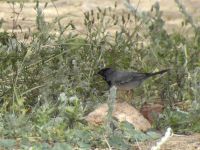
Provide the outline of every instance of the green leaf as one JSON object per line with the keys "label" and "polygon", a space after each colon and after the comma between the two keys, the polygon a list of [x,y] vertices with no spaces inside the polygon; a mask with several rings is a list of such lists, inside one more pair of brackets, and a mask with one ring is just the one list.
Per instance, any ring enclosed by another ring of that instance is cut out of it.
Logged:
{"label": "green leaf", "polygon": [[115,148],[118,149],[125,150],[130,148],[130,146],[126,143],[124,141],[123,137],[120,135],[113,135],[115,136],[111,136],[109,140],[109,142],[110,146]]}
{"label": "green leaf", "polygon": [[159,139],[161,136],[162,135],[155,131],[147,131],[149,132],[145,133],[153,139]]}
{"label": "green leaf", "polygon": [[53,150],[72,150],[73,149],[72,146],[67,143],[56,143],[52,149]]}
{"label": "green leaf", "polygon": [[87,150],[91,149],[91,148],[90,144],[89,144],[82,142],[78,142],[78,144],[81,150]]}
{"label": "green leaf", "polygon": [[121,124],[121,128],[124,132],[125,137],[126,137],[131,140],[134,141],[144,141],[150,138],[150,137],[142,132],[135,129],[134,129],[133,125],[128,122],[122,122]]}
{"label": "green leaf", "polygon": [[0,142],[0,147],[2,148],[13,149],[16,144],[16,141],[12,139],[1,139]]}

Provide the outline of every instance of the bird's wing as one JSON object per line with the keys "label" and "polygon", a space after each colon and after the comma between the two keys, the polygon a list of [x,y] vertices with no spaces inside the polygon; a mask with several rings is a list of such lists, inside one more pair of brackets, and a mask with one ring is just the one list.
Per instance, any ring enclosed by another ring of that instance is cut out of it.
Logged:
{"label": "bird's wing", "polygon": [[131,82],[137,81],[141,81],[147,78],[146,74],[142,73],[132,72],[126,72],[118,71],[114,73],[113,73],[111,77],[111,79],[112,83],[117,85],[124,84]]}

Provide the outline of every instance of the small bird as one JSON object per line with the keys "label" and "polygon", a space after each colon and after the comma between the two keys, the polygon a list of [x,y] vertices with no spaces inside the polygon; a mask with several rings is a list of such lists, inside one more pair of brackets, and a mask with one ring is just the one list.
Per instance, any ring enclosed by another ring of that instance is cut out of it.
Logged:
{"label": "small bird", "polygon": [[118,71],[111,68],[103,68],[105,69],[101,69],[97,74],[102,76],[105,81],[106,81],[109,86],[110,87],[115,86],[118,88],[116,89],[125,90],[130,90],[140,85],[144,80],[148,79],[148,78],[158,74],[162,74],[168,71],[170,69],[168,69],[153,73],[142,73],[134,72]]}

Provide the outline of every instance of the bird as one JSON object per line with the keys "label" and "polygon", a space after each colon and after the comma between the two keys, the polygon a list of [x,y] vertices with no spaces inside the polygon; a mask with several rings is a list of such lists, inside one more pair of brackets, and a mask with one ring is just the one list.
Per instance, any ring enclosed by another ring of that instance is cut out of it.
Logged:
{"label": "bird", "polygon": [[129,90],[133,89],[137,87],[145,80],[153,76],[160,74],[162,74],[168,71],[169,69],[162,70],[158,72],[152,73],[141,73],[137,72],[119,71],[112,68],[104,68],[99,71],[98,72],[97,74],[103,77],[104,80],[106,81],[110,88],[113,86],[120,90]]}

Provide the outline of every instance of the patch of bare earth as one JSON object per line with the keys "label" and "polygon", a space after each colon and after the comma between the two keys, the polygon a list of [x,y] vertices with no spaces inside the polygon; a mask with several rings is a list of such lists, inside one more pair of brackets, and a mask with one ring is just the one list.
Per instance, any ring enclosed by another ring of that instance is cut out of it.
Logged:
{"label": "patch of bare earth", "polygon": [[[61,16],[67,16],[62,23],[68,23],[71,19],[81,33],[83,30],[83,16],[84,18],[83,12],[88,11],[97,7],[104,8],[110,7],[114,7],[114,1],[112,0],[58,0],[53,3],[50,2],[46,8],[44,9],[44,13],[46,21],[52,20],[56,17]],[[163,16],[166,21],[166,27],[171,31],[178,31],[182,32],[183,29],[179,27],[183,21],[183,17],[178,8],[174,0],[160,0],[160,8],[163,12]],[[28,2],[30,3],[25,3],[24,7],[18,18],[18,24],[20,24],[23,30],[28,30],[28,28],[34,29],[35,27],[36,10],[34,9],[35,3]],[[3,26],[3,29],[10,31],[13,25],[13,14],[12,5],[5,2],[0,2],[0,18],[4,18],[5,22]],[[196,22],[200,15],[200,0],[180,0],[186,6],[187,10],[195,19]],[[150,11],[151,7],[157,0],[130,0],[133,6],[138,7],[138,11]],[[117,10],[128,12],[128,10],[124,4],[124,0],[115,0],[118,4]],[[16,12],[20,11],[19,10],[19,5],[15,6]],[[41,2],[40,5],[43,8],[45,4],[44,2]],[[18,31],[20,32],[20,28]]]}
{"label": "patch of bare earth", "polygon": [[[59,16],[67,16],[63,23],[67,23],[72,20],[80,32],[83,32],[83,12],[88,11],[97,7],[103,8],[110,7],[114,6],[114,0],[58,0],[53,3],[48,4],[47,8],[45,8],[44,13],[46,21],[50,21]],[[177,6],[174,0],[160,0],[160,8],[163,12],[163,16],[166,21],[166,28],[170,31],[178,31],[182,32],[183,29],[186,33],[190,31],[183,28],[179,28],[183,20],[183,16],[179,11]],[[168,140],[161,148],[163,150],[200,150],[200,134],[195,134],[193,135],[187,135],[181,136],[175,135]],[[28,29],[35,30],[35,24],[36,12],[34,8],[35,4],[30,2],[25,4],[23,9],[19,16],[17,23],[21,25],[23,31],[28,31]],[[12,31],[13,23],[13,12],[12,5],[1,1],[0,4],[0,18],[4,18],[5,22],[3,25],[3,30]],[[188,12],[193,16],[195,21],[197,22],[200,15],[200,0],[180,0],[186,7]],[[129,0],[134,6],[138,6],[138,11],[146,11],[150,10],[151,6],[157,1],[155,0]],[[146,150],[150,149],[154,144],[155,146],[156,141],[153,142],[141,143],[136,144],[137,149],[142,150]],[[116,0],[118,3],[118,9],[121,11],[128,11],[124,4],[124,0]],[[19,5],[16,6],[16,11],[19,11]],[[44,8],[44,3],[39,4]],[[22,32],[19,28],[16,32]]]}
{"label": "patch of bare earth", "polygon": [[[168,141],[162,145],[160,150],[200,150],[200,134],[194,134],[192,135],[174,135],[171,137],[170,137]],[[152,146],[155,146],[157,141],[153,141],[155,142],[137,143],[135,147],[138,150],[150,150]]]}

